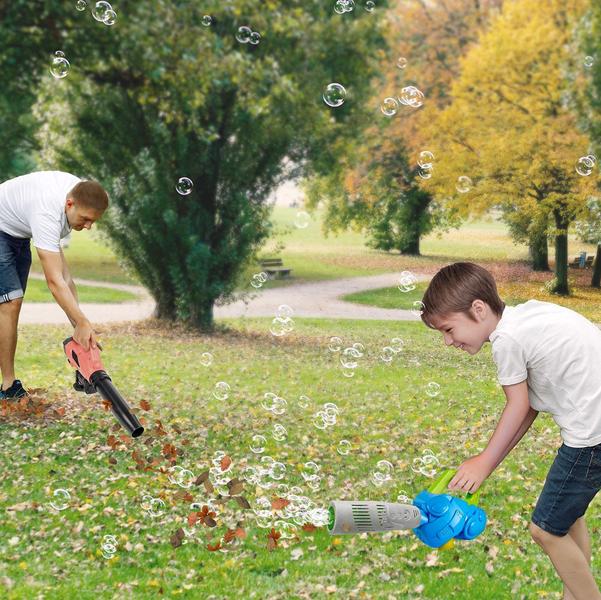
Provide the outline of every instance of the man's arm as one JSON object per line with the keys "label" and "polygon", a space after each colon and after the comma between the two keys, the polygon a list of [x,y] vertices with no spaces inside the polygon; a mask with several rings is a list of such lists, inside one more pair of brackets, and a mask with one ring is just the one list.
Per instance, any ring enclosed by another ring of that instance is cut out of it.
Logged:
{"label": "man's arm", "polygon": [[74,327],[88,320],[80,309],[75,295],[63,275],[63,263],[62,252],[55,252],[44,250],[37,248],[37,252],[40,259],[48,287],[56,301],[64,311]]}
{"label": "man's arm", "polygon": [[72,293],[77,303],[79,302],[78,297],[77,290],[74,282],[70,273],[66,259],[62,250],[60,247],[60,253],[63,265],[62,270],[62,274],[64,279]]}
{"label": "man's arm", "polygon": [[527,383],[525,379],[524,381],[513,385],[503,386],[504,391],[507,398],[507,402],[498,424],[486,448],[481,454],[487,458],[494,470],[525,433],[538,413],[532,409],[529,404]]}

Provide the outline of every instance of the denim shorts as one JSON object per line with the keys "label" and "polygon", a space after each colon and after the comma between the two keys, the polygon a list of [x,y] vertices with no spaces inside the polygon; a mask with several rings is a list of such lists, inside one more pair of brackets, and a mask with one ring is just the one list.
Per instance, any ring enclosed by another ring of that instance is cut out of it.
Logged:
{"label": "denim shorts", "polygon": [[14,237],[4,232],[0,231],[0,303],[23,297],[26,289],[27,281],[31,263],[30,239]]}
{"label": "denim shorts", "polygon": [[557,454],[548,474],[542,490],[530,520],[542,529],[557,536],[564,536],[577,519],[584,515],[590,503],[601,488],[601,444],[591,447],[575,448],[562,444],[558,449]]}

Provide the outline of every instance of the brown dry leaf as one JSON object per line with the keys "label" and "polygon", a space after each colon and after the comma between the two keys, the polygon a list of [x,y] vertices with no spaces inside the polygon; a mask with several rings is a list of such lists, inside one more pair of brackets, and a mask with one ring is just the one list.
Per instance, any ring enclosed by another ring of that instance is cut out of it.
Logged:
{"label": "brown dry leaf", "polygon": [[182,541],[185,536],[185,535],[182,528],[180,528],[171,536],[170,541],[171,545],[175,548],[176,548],[182,545]]}
{"label": "brown dry leaf", "polygon": [[221,458],[220,465],[222,471],[226,471],[231,465],[232,463],[232,459],[227,455],[226,455]]}
{"label": "brown dry leaf", "polygon": [[242,527],[238,527],[235,531],[235,536],[241,539],[247,538],[246,537],[246,532]]}
{"label": "brown dry leaf", "polygon": [[117,464],[118,461],[113,457],[112,456],[108,458],[108,462],[113,465]]}
{"label": "brown dry leaf", "polygon": [[236,496],[235,499],[238,504],[241,508],[248,509],[250,509],[250,504],[247,499],[241,496]]}
{"label": "brown dry leaf", "polygon": [[112,405],[110,401],[104,399],[103,398],[102,403],[104,410],[108,412],[111,408]]}
{"label": "brown dry leaf", "polygon": [[54,409],[55,413],[59,416],[61,417],[65,415],[66,411],[65,407],[61,407]]}
{"label": "brown dry leaf", "polygon": [[145,411],[149,411],[151,408],[151,407],[150,403],[146,400],[142,400],[141,402],[140,400],[140,408]]}
{"label": "brown dry leaf", "polygon": [[228,543],[233,540],[236,536],[236,534],[235,530],[228,529],[224,535],[223,538],[224,543]]}
{"label": "brown dry leaf", "polygon": [[278,540],[281,536],[280,532],[276,532],[274,528],[272,528],[268,535],[268,540],[267,547],[269,551],[273,551],[278,545]]}
{"label": "brown dry leaf", "polygon": [[111,434],[108,438],[107,443],[112,449],[114,449],[119,445],[119,441],[118,440],[115,436]]}
{"label": "brown dry leaf", "polygon": [[176,433],[181,434],[182,432],[178,425],[174,424],[173,423],[172,428],[175,432],[176,430]]}
{"label": "brown dry leaf", "polygon": [[221,542],[216,543],[215,545],[207,544],[207,550],[212,551],[216,551],[220,549],[221,547]]}
{"label": "brown dry leaf", "polygon": [[244,485],[244,481],[237,479],[231,479],[227,484],[228,489],[231,496],[235,496],[239,494],[243,491]]}
{"label": "brown dry leaf", "polygon": [[315,531],[317,528],[314,524],[310,523],[306,523],[302,525],[302,529],[303,531],[311,533]]}
{"label": "brown dry leaf", "polygon": [[284,508],[290,504],[290,501],[286,499],[279,497],[271,500],[273,501],[271,501],[272,510],[280,510]]}
{"label": "brown dry leaf", "polygon": [[198,476],[194,482],[194,485],[199,485],[204,482],[208,480],[209,476],[209,470],[206,470]]}
{"label": "brown dry leaf", "polygon": [[193,512],[188,515],[188,525],[191,527],[195,525],[199,520],[201,514],[197,512]]}
{"label": "brown dry leaf", "polygon": [[207,480],[203,482],[207,494],[213,494],[214,490],[214,487],[211,482],[207,479]]}

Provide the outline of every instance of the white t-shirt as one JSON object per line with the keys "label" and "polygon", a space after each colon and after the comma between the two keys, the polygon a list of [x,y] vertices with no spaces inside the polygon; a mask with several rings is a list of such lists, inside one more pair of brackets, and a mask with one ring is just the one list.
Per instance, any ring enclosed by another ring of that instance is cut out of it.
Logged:
{"label": "white t-shirt", "polygon": [[68,235],[71,230],[65,212],[65,205],[67,193],[81,180],[75,176],[61,171],[40,171],[17,177],[0,184],[0,230],[14,237],[23,238],[32,238],[34,246],[43,250],[60,252],[60,239]]}
{"label": "white t-shirt", "polygon": [[500,385],[510,385],[527,380],[530,406],[535,410],[550,413],[560,428],[564,444],[573,447],[586,447],[601,444],[601,330],[580,314],[567,308],[552,303],[530,300],[514,307],[506,306],[497,326],[490,336],[493,359],[497,367]]}

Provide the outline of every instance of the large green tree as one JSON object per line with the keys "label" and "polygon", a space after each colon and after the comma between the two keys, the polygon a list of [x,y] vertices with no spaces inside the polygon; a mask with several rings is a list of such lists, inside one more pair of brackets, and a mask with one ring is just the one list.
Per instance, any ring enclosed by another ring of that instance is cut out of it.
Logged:
{"label": "large green tree", "polygon": [[[371,59],[384,44],[379,25],[383,10],[335,14],[332,4],[314,0],[232,0],[200,4],[190,1],[120,2],[116,24],[109,27],[92,19],[89,11],[79,13],[77,26],[64,31],[62,48],[71,64],[71,73],[61,80],[46,75],[40,81],[35,113],[39,125],[40,163],[44,168],[60,168],[99,179],[109,190],[112,204],[101,225],[117,252],[156,299],[158,317],[183,320],[193,326],[211,328],[214,302],[230,298],[239,275],[269,233],[267,196],[278,182],[284,157],[301,165],[305,173],[324,172],[336,164],[349,141],[357,137],[366,120],[365,102],[375,67]],[[327,106],[321,96],[330,82],[341,82],[348,90],[347,101],[335,108]],[[248,26],[261,35],[260,44],[242,43],[235,38],[240,26]],[[195,185],[190,195],[179,195],[174,188],[180,177],[189,177]],[[211,25],[203,25],[204,14],[213,17]]]}

